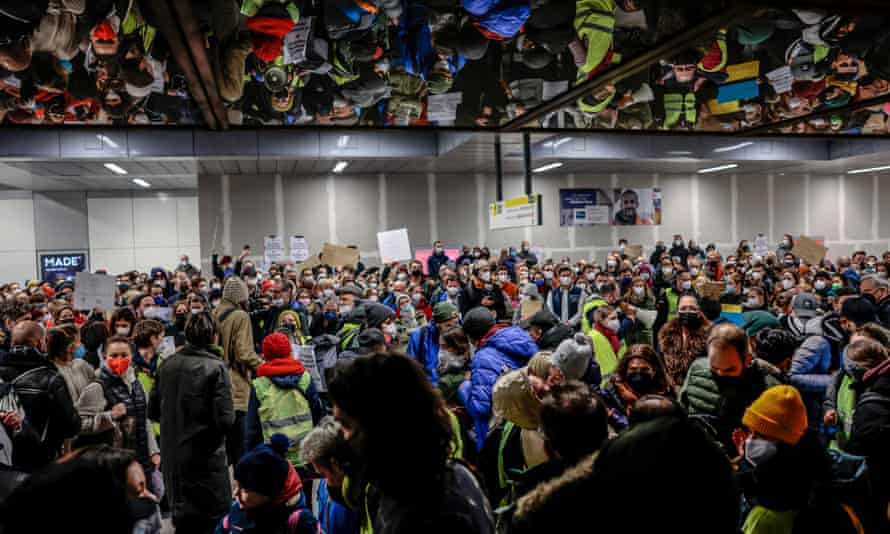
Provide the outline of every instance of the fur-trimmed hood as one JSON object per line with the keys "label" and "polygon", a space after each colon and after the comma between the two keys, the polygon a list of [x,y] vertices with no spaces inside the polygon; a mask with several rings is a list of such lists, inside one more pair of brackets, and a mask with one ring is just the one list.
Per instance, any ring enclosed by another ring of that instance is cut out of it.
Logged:
{"label": "fur-trimmed hood", "polygon": [[683,328],[680,323],[679,319],[673,319],[663,326],[658,335],[659,346],[668,376],[674,386],[680,387],[685,380],[689,367],[694,360],[707,354],[707,337],[711,324],[704,320],[699,328],[689,332],[684,345]]}

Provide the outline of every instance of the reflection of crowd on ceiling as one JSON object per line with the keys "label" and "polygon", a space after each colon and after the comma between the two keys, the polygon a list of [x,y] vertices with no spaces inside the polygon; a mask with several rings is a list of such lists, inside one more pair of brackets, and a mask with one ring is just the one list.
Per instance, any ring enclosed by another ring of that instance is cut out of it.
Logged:
{"label": "reflection of crowd on ceiling", "polygon": [[163,36],[158,33],[147,3],[132,0],[0,0],[0,121],[4,124],[190,124],[200,121],[199,111],[187,92],[186,80],[178,71]]}
{"label": "reflection of crowd on ceiling", "polygon": [[360,0],[241,0],[240,17],[232,16],[229,0],[214,0],[226,6],[208,9],[208,26],[212,26],[219,43],[218,87],[230,110],[230,123],[248,125],[268,124],[365,125],[445,125],[493,127],[509,121],[572,85],[609,67],[698,21],[708,10],[679,1],[637,0]]}
{"label": "reflection of crowd on ceiling", "polygon": [[[890,38],[886,16],[852,17],[796,9],[792,10],[772,10],[718,32],[706,40],[662,60],[643,73],[604,88],[579,100],[573,108],[565,111],[570,126],[578,128],[733,132],[839,108],[838,112],[799,122],[780,129],[781,133],[886,133],[887,107],[847,112],[847,106],[890,93]],[[552,119],[544,125],[554,126]]]}

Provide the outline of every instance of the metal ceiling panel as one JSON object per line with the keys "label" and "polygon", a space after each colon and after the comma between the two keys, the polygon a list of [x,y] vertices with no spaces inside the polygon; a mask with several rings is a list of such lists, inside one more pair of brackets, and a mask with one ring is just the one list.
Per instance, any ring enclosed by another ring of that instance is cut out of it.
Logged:
{"label": "metal ceiling panel", "polygon": [[195,152],[193,131],[186,129],[166,129],[162,132],[148,129],[132,129],[127,132],[127,141],[129,158],[179,157],[192,157]]}
{"label": "metal ceiling panel", "polygon": [[128,157],[127,130],[108,129],[96,130],[67,130],[59,135],[60,143],[60,159],[115,159]]}

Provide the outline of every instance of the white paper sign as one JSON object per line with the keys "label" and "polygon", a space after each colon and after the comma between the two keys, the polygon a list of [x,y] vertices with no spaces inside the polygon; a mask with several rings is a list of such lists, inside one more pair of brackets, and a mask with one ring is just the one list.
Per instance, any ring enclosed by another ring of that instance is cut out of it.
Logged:
{"label": "white paper sign", "polygon": [[436,95],[430,95],[427,100],[427,114],[428,120],[435,121],[452,121],[456,119],[458,105],[462,103],[463,96],[462,92],[455,92]]}
{"label": "white paper sign", "polygon": [[791,91],[794,79],[790,66],[786,65],[765,74],[767,78],[778,94],[786,93]]}
{"label": "white paper sign", "polygon": [[144,311],[144,317],[147,319],[152,319],[157,320],[163,322],[172,322],[173,312],[172,308],[168,307],[152,307],[148,308]]}
{"label": "white paper sign", "polygon": [[754,254],[762,258],[766,256],[769,252],[769,242],[767,237],[762,234],[758,234],[755,240],[754,245]]}
{"label": "white paper sign", "polygon": [[276,235],[269,235],[264,238],[264,257],[267,267],[282,260],[284,256],[284,246],[283,237]]}
{"label": "white paper sign", "polygon": [[115,308],[115,281],[114,277],[98,274],[93,274],[85,272],[78,272],[75,279],[74,304],[75,309],[84,311],[98,308],[103,310],[110,311]]}
{"label": "white paper sign", "polygon": [[568,81],[543,81],[542,100],[547,101],[567,91],[568,89]]}
{"label": "white paper sign", "polygon": [[163,63],[151,57],[145,57],[150,64],[153,76],[153,82],[151,86],[151,92],[156,93],[163,94],[165,89],[164,68]]}
{"label": "white paper sign", "polygon": [[298,64],[306,61],[308,54],[308,45],[311,34],[312,22],[314,17],[303,17],[284,38],[284,61],[288,64]]}
{"label": "white paper sign", "polygon": [[390,263],[396,261],[410,260],[413,258],[409,239],[407,229],[401,229],[377,233],[378,243],[378,249],[382,263]]}
{"label": "white paper sign", "polygon": [[326,392],[327,390],[324,378],[319,369],[318,363],[315,357],[315,348],[311,345],[302,346],[297,344],[292,344],[292,351],[293,357],[301,362],[310,376],[314,385],[319,392]]}
{"label": "white paper sign", "polygon": [[304,236],[294,235],[290,237],[290,252],[291,260],[295,263],[301,263],[307,260],[310,254],[308,243]]}

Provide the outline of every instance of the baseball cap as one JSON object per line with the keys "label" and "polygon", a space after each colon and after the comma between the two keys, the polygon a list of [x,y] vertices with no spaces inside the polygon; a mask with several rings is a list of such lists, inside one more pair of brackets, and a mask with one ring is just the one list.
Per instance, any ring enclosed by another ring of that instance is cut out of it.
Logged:
{"label": "baseball cap", "polygon": [[794,296],[791,303],[794,314],[803,319],[808,319],[816,316],[818,312],[818,303],[815,296],[810,293],[801,293]]}

